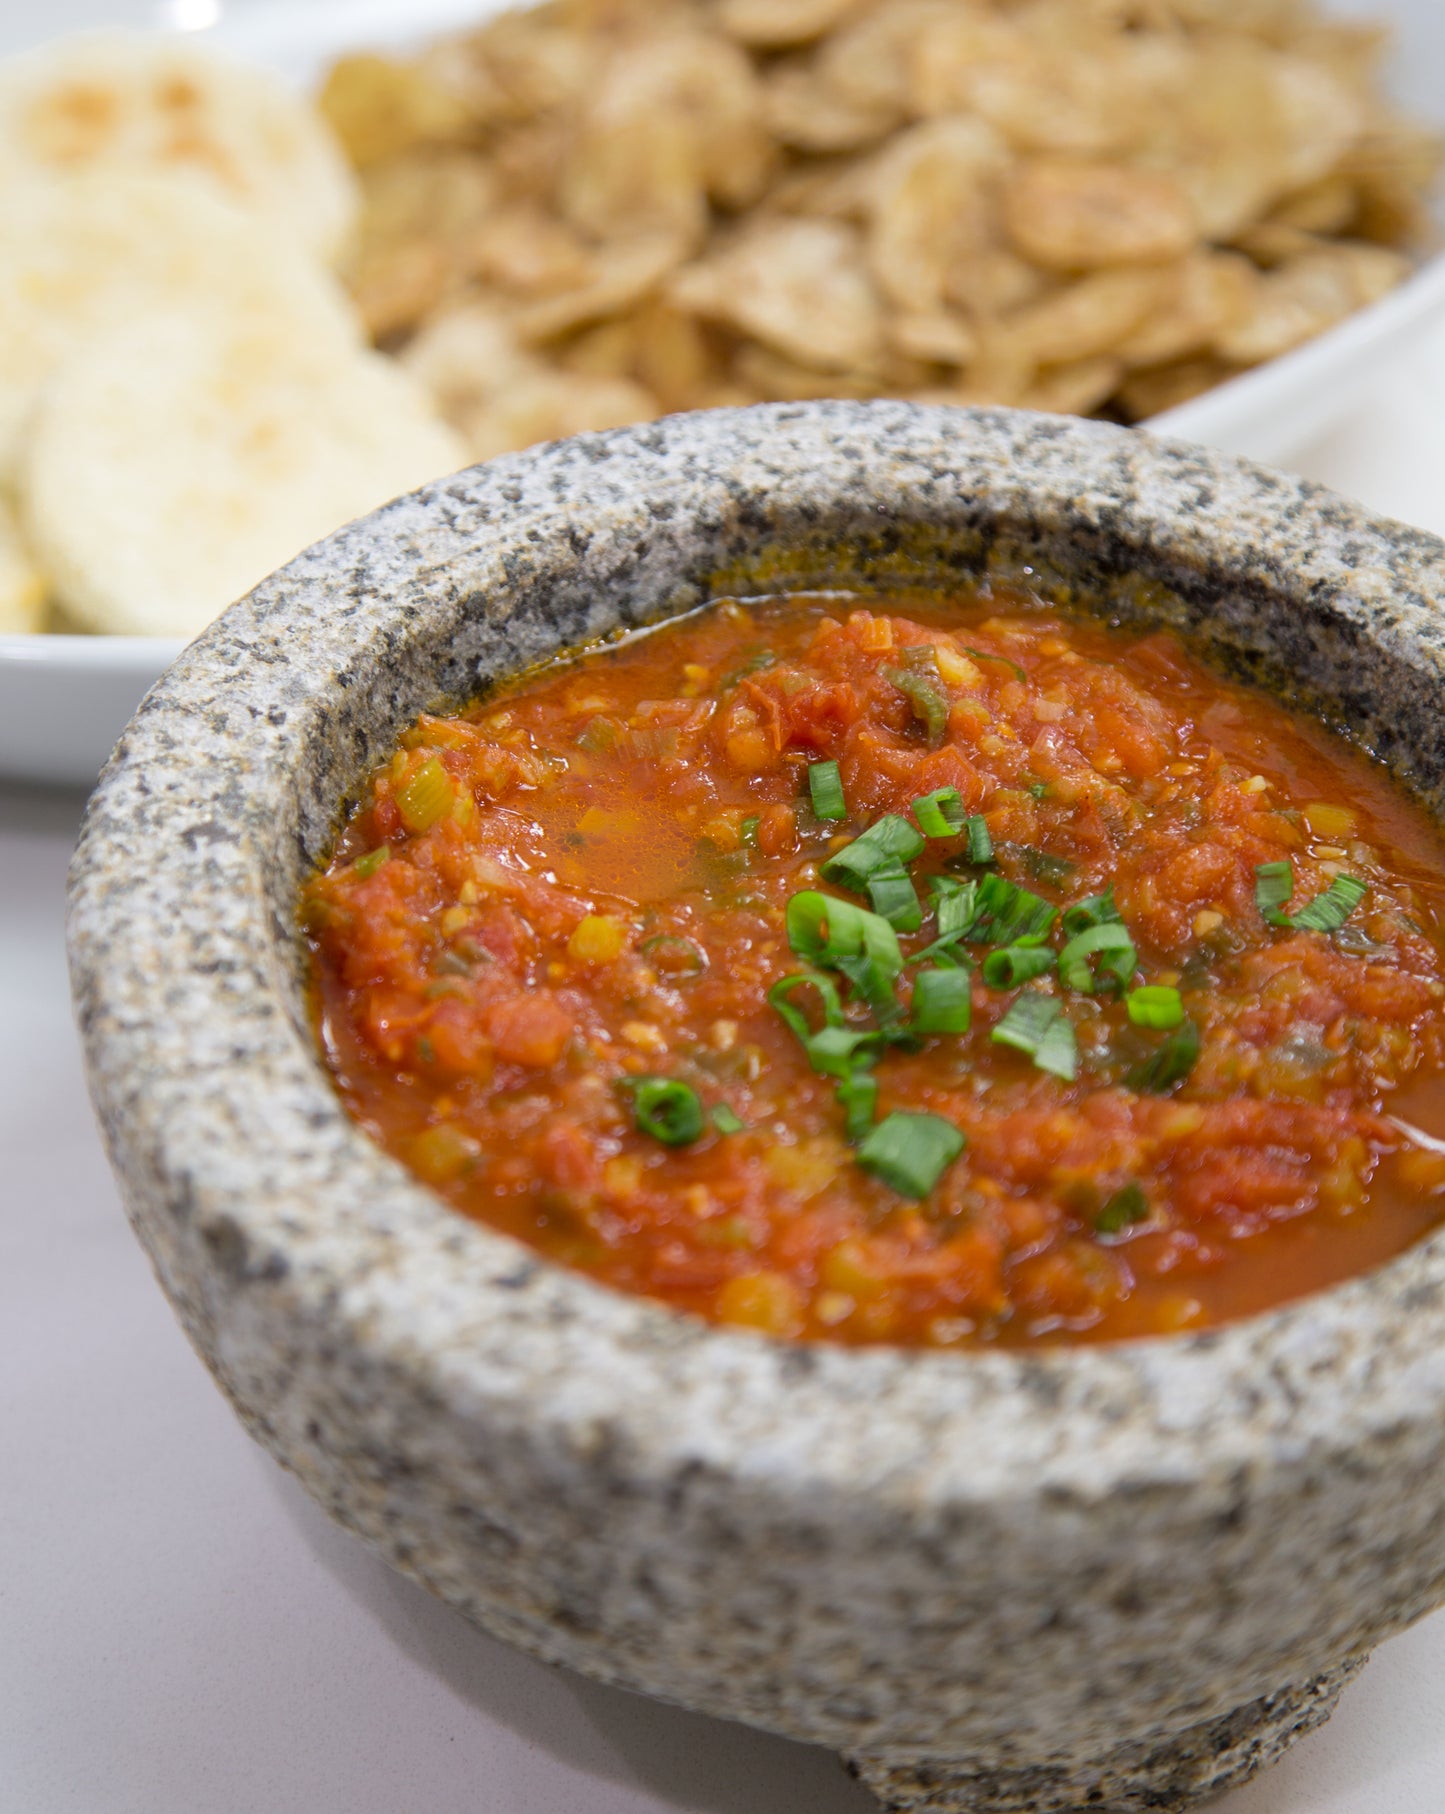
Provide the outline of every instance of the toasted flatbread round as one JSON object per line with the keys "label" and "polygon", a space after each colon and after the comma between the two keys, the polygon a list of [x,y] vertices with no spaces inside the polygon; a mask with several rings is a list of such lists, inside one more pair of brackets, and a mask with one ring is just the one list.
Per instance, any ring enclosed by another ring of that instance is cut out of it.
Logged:
{"label": "toasted flatbread round", "polygon": [[13,190],[29,181],[67,179],[99,170],[158,176],[183,175],[212,187],[224,200],[273,222],[306,249],[324,258],[335,258],[349,239],[359,205],[356,185],[333,133],[317,111],[270,72],[232,61],[168,34],[106,32],[67,37],[0,63],[0,190]]}
{"label": "toasted flatbread round", "polygon": [[60,602],[76,620],[97,631],[187,637],[304,547],[360,514],[464,463],[465,453],[406,372],[380,355],[272,327],[220,303],[141,319],[101,337],[58,375],[37,414],[22,476],[22,522]]}
{"label": "toasted flatbread round", "polygon": [[335,279],[289,239],[183,178],[93,175],[63,185],[0,187],[0,446],[0,484],[12,475],[25,425],[44,384],[61,361],[114,325],[191,297],[220,296],[259,323],[290,324],[312,337],[327,336],[349,347],[360,342],[355,312]]}
{"label": "toasted flatbread round", "polygon": [[22,538],[14,512],[8,500],[0,496],[0,635],[36,633],[44,627],[48,601],[46,582]]}

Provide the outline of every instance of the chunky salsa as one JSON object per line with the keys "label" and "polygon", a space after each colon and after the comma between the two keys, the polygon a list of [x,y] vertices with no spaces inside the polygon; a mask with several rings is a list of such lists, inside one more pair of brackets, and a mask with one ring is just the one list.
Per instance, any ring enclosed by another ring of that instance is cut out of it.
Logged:
{"label": "chunky salsa", "polygon": [[456,717],[423,716],[377,773],[304,902],[321,1038],[344,1101],[361,1124],[455,1207],[610,1285],[782,1337],[950,1346],[1111,1339],[1197,1328],[1255,1312],[1379,1265],[1445,1218],[1445,987],[1440,930],[1445,851],[1428,821],[1367,758],[1318,725],[1200,665],[1171,634],[1119,630],[995,588],[959,596],[810,594],[722,604],[528,673]]}

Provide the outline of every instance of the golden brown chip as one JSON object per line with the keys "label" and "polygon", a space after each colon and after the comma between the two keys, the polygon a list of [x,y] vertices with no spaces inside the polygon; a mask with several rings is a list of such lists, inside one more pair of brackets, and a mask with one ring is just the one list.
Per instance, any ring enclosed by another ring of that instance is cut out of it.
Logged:
{"label": "golden brown chip", "polygon": [[717,23],[727,34],[741,43],[760,49],[777,49],[809,42],[828,32],[857,10],[859,0],[718,0],[713,10]]}
{"label": "golden brown chip", "polygon": [[1289,351],[1390,292],[1410,273],[1408,260],[1383,248],[1360,244],[1340,244],[1289,261],[1259,279],[1254,308],[1213,339],[1213,350],[1224,360],[1242,366],[1256,364]]}
{"label": "golden brown chip", "polygon": [[665,412],[701,406],[701,402],[722,380],[722,372],[714,358],[707,329],[696,318],[658,299],[644,304],[632,318],[635,346],[633,376],[654,395]]}
{"label": "golden brown chip", "polygon": [[354,165],[361,167],[388,159],[420,145],[455,141],[471,135],[474,116],[459,97],[431,79],[420,65],[366,54],[343,57],[331,68],[317,102]]}
{"label": "golden brown chip", "polygon": [[876,158],[871,183],[867,253],[869,270],[882,294],[897,306],[919,314],[935,314],[944,307],[949,272],[963,259],[988,247],[992,239],[993,195],[1008,156],[994,131],[979,122],[962,117],[924,123],[899,136]]}
{"label": "golden brown chip", "polygon": [[586,324],[624,312],[656,292],[665,278],[682,264],[688,249],[684,241],[655,233],[629,242],[620,242],[599,249],[591,256],[582,282],[577,287],[519,309],[514,319],[521,340],[538,345]]}
{"label": "golden brown chip", "polygon": [[781,144],[793,150],[822,154],[847,152],[873,145],[897,122],[893,109],[855,101],[831,89],[813,63],[800,60],[781,63],[765,77],[765,110],[768,127]]}
{"label": "golden brown chip", "polygon": [[1279,53],[1248,39],[1222,35],[1200,43],[1171,109],[1165,139],[1175,177],[1192,202],[1202,235],[1215,240],[1230,240],[1279,201],[1334,171],[1365,125],[1365,109],[1359,93],[1326,66]]}
{"label": "golden brown chip", "polygon": [[574,231],[532,203],[521,203],[498,211],[474,230],[466,242],[465,259],[468,274],[485,284],[494,285],[521,297],[537,298],[584,285],[591,273],[590,250]]}
{"label": "golden brown chip", "polygon": [[1116,400],[1125,418],[1132,422],[1142,421],[1188,402],[1238,374],[1240,369],[1215,358],[1200,357],[1131,373],[1119,388]]}
{"label": "golden brown chip", "polygon": [[520,346],[508,321],[494,306],[472,298],[433,318],[399,357],[432,398],[445,418],[464,432],[469,419],[499,391],[541,368]]}
{"label": "golden brown chip", "polygon": [[1168,43],[1136,42],[1127,34],[1101,32],[1079,17],[1071,0],[1058,7],[1036,5],[1024,14],[1003,19],[958,6],[928,22],[919,32],[912,49],[914,108],[924,116],[965,111],[983,118],[1019,151],[1101,156],[1144,143],[1153,129],[1160,101],[1157,62],[1175,55]]}
{"label": "golden brown chip", "polygon": [[1002,320],[998,331],[1020,355],[1038,366],[1116,352],[1126,338],[1137,330],[1170,289],[1173,274],[1166,268],[1146,266],[1096,272],[1061,287]]}
{"label": "golden brown chip", "polygon": [[945,278],[945,295],[947,302],[982,318],[993,318],[1019,308],[1037,299],[1056,284],[1057,279],[1003,246],[995,246],[981,251],[963,253],[950,267]]}
{"label": "golden brown chip", "polygon": [[483,460],[541,442],[652,419],[658,412],[655,398],[631,380],[587,376],[570,372],[542,370],[522,377],[499,392],[468,418],[463,430],[474,459]]}
{"label": "golden brown chip", "polygon": [[753,342],[745,342],[738,349],[732,364],[732,372],[751,400],[788,402],[830,398],[863,398],[876,394],[875,386],[860,378],[826,371],[789,359],[770,348]]}
{"label": "golden brown chip", "polygon": [[788,357],[826,371],[846,371],[874,364],[882,347],[882,319],[878,300],[864,270],[860,235],[842,223],[781,218],[748,225],[712,256],[678,273],[670,288],[671,300],[680,308],[728,324]]}
{"label": "golden brown chip", "polygon": [[1201,351],[1254,307],[1260,277],[1247,258],[1231,252],[1200,251],[1191,254],[1168,271],[1167,284],[1150,313],[1114,350],[1130,367],[1162,365]]}
{"label": "golden brown chip", "polygon": [[692,118],[684,106],[660,103],[646,72],[635,70],[620,53],[606,68],[566,156],[557,198],[567,222],[596,239],[664,233],[696,246],[704,238],[709,217],[701,148]]}
{"label": "golden brown chip", "polygon": [[948,365],[966,365],[978,355],[979,335],[965,317],[944,309],[926,313],[898,312],[887,321],[887,334],[891,346],[906,357],[926,362]]}
{"label": "golden brown chip", "polygon": [[1023,407],[1056,414],[1088,414],[1106,402],[1124,379],[1123,361],[1103,355],[1050,365],[1042,368],[1022,399]]}
{"label": "golden brown chip", "polygon": [[417,356],[452,420],[466,420],[473,449],[520,445],[518,437],[649,412],[762,399],[893,395],[1144,416],[1298,343],[1381,295],[1408,272],[1402,250],[1423,242],[1440,144],[1395,116],[1378,88],[1379,31],[1325,17],[1317,0],[545,0],[396,63],[351,58],[333,72],[330,101],[364,167],[367,208],[352,281],[373,331],[394,344],[417,332]]}
{"label": "golden brown chip", "polygon": [[1184,255],[1196,241],[1196,227],[1187,197],[1170,177],[1122,165],[1039,158],[1018,164],[1003,183],[1003,220],[1011,241],[1022,254],[1048,269],[1067,270],[1167,261]]}
{"label": "golden brown chip", "polygon": [[388,341],[413,330],[449,295],[453,277],[447,245],[430,238],[415,238],[361,253],[350,276],[352,293],[369,336],[376,342]]}

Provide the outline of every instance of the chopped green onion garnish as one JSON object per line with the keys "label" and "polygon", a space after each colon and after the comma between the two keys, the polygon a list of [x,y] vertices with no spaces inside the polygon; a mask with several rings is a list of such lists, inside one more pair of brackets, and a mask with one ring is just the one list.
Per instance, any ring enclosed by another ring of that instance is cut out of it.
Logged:
{"label": "chopped green onion garnish", "polygon": [[1292,865],[1287,859],[1256,866],[1255,896],[1258,909],[1268,923],[1278,927],[1289,926],[1288,915],[1283,911],[1293,892]]}
{"label": "chopped green onion garnish", "polygon": [[1024,845],[1017,847],[1018,854],[1031,879],[1053,885],[1061,885],[1073,871],[1076,866],[1072,860],[1038,848]]}
{"label": "chopped green onion garnish", "polygon": [[883,670],[884,677],[908,698],[914,717],[926,731],[929,748],[936,749],[942,745],[947,731],[948,701],[938,681],[935,667],[933,679],[913,668],[888,668]]}
{"label": "chopped green onion garnish", "polygon": [[[815,973],[798,973],[779,980],[768,992],[767,999],[801,1044],[812,1067],[822,1074],[846,1078],[859,1066],[873,1063],[881,1040],[879,1033],[846,1028],[839,993],[830,979]],[[817,992],[824,1017],[822,1027],[815,1032],[803,1011],[791,999],[800,988],[812,988]]]}
{"label": "chopped green onion garnish", "polygon": [[912,965],[927,961],[950,965],[965,962],[956,951],[957,942],[965,935],[975,916],[978,884],[971,882],[961,882],[950,876],[941,874],[928,877],[928,885],[932,895],[938,936],[934,942],[909,960]]}
{"label": "chopped green onion garnish", "polygon": [[898,976],[903,966],[896,933],[886,920],[851,903],[814,891],[805,891],[791,897],[786,907],[786,924],[791,948],[807,961],[838,969],[843,959],[865,955],[869,957],[889,976]]}
{"label": "chopped green onion garnish", "polygon": [[881,1032],[826,1026],[804,1042],[806,1054],[813,1068],[820,1073],[846,1080],[876,1062],[885,1039]]}
{"label": "chopped green onion garnish", "polygon": [[1034,1063],[1040,1069],[1067,1081],[1073,1081],[1077,1075],[1078,1057],[1077,1041],[1072,1025],[1061,1013],[1047,1030],[1034,1055]]}
{"label": "chopped green onion garnish", "polygon": [[389,860],[391,853],[388,845],[383,844],[357,859],[352,867],[354,875],[360,879],[368,879],[384,864]]}
{"label": "chopped green onion garnish", "polygon": [[913,811],[920,827],[929,838],[946,838],[955,836],[963,829],[967,817],[962,799],[956,787],[945,787],[913,800]]}
{"label": "chopped green onion garnish", "polygon": [[1077,1048],[1072,1028],[1063,1015],[1061,1004],[1052,997],[1040,994],[1025,994],[1018,997],[991,1033],[992,1042],[1010,1046],[1030,1056],[1038,1067],[1067,1080],[1073,1080],[1077,1070]]}
{"label": "chopped green onion garnish", "polygon": [[1198,1058],[1200,1047],[1199,1031],[1193,1021],[1186,1017],[1151,1057],[1131,1069],[1124,1078],[1125,1087],[1143,1093],[1163,1093],[1188,1076]]}
{"label": "chopped green onion garnish", "polygon": [[951,876],[940,874],[928,878],[928,885],[933,898],[939,936],[944,940],[962,936],[974,919],[979,885],[974,882],[962,882]]}
{"label": "chopped green onion garnish", "polygon": [[871,1074],[855,1071],[840,1081],[837,1087],[837,1094],[846,1114],[845,1135],[850,1144],[857,1144],[866,1138],[873,1124],[878,1096],[878,1080]]}
{"label": "chopped green onion garnish", "polygon": [[704,1114],[701,1102],[695,1091],[681,1081],[651,1076],[626,1079],[625,1086],[632,1091],[635,1126],[670,1147],[689,1144],[699,1139],[704,1127]]}
{"label": "chopped green onion garnish", "polygon": [[[1058,959],[1059,975],[1066,986],[1085,993],[1094,992],[1105,987],[1121,988],[1137,970],[1138,961],[1132,939],[1126,927],[1117,922],[1101,922],[1076,933],[1063,947]],[[1097,954],[1099,958],[1097,977],[1089,959]]]}
{"label": "chopped green onion garnish", "polygon": [[873,910],[897,930],[903,932],[916,932],[922,924],[922,910],[913,881],[905,869],[900,865],[895,868],[876,871],[868,878],[867,889]]}
{"label": "chopped green onion garnish", "polygon": [[966,1145],[966,1136],[949,1122],[935,1115],[894,1112],[872,1129],[858,1149],[858,1163],[902,1195],[919,1201],[927,1196]]}
{"label": "chopped green onion garnish", "polygon": [[816,972],[792,974],[781,979],[768,990],[767,999],[798,1039],[806,1045],[814,1035],[812,1027],[802,1010],[793,1004],[792,997],[801,988],[811,988],[817,992],[822,1010],[824,1026],[840,1028],[845,1024],[841,1001],[836,987],[830,979]]}
{"label": "chopped green onion garnish", "polygon": [[1129,1018],[1134,1024],[1158,1030],[1170,1030],[1179,1026],[1184,1018],[1182,999],[1177,988],[1160,985],[1146,985],[1135,990],[1125,999]]}
{"label": "chopped green onion garnish", "polygon": [[1150,1211],[1146,1196],[1137,1182],[1131,1182],[1112,1195],[1100,1209],[1094,1220],[1094,1225],[1099,1233],[1115,1234],[1127,1227],[1148,1219]]}
{"label": "chopped green onion garnish", "polygon": [[1299,912],[1291,916],[1291,923],[1297,930],[1309,930],[1327,933],[1339,930],[1369,892],[1368,884],[1348,874],[1335,877],[1326,891],[1313,899]]}
{"label": "chopped green onion garnish", "polygon": [[977,660],[996,662],[1009,667],[1020,682],[1027,682],[1027,674],[1021,666],[1009,658],[995,654],[991,654],[965,646],[962,651]]}
{"label": "chopped green onion garnish", "polygon": [[981,968],[982,979],[991,987],[997,989],[1011,989],[1053,968],[1055,956],[1046,947],[1014,945],[993,951],[984,958]]}
{"label": "chopped green onion garnish", "polygon": [[757,833],[760,822],[759,816],[753,815],[743,819],[739,828],[739,841],[741,846],[745,848],[756,848],[757,842]]}
{"label": "chopped green onion garnish", "polygon": [[746,1125],[731,1107],[723,1102],[712,1107],[710,1118],[717,1131],[725,1135],[731,1135],[744,1131]]}
{"label": "chopped green onion garnish", "polygon": [[866,1003],[881,1028],[889,1030],[898,1026],[902,1019],[902,1009],[894,992],[893,979],[898,973],[896,969],[887,967],[870,954],[866,952],[856,956],[844,956],[837,959],[835,967],[848,979],[857,995]]}
{"label": "chopped green onion garnish", "polygon": [[1041,944],[1046,939],[1058,912],[1057,908],[995,872],[982,878],[977,887],[976,910],[966,934],[970,942],[1006,944]]}
{"label": "chopped green onion garnish", "polygon": [[824,879],[862,893],[870,877],[879,872],[895,870],[912,862],[926,847],[926,838],[901,815],[889,814],[879,819],[857,838],[838,851],[820,867]]}
{"label": "chopped green onion garnish", "polygon": [[1061,924],[1066,935],[1073,936],[1093,926],[1105,923],[1119,922],[1121,917],[1113,896],[1112,883],[1102,894],[1084,899],[1064,909],[1062,915]]}
{"label": "chopped green onion garnish", "polygon": [[838,761],[832,760],[811,763],[808,772],[808,781],[813,812],[819,820],[831,821],[846,819],[848,815]]}
{"label": "chopped green onion garnish", "polygon": [[1282,911],[1293,894],[1292,866],[1289,859],[1256,866],[1256,902],[1263,917],[1272,926],[1327,933],[1338,931],[1370,891],[1367,884],[1352,875],[1336,876],[1325,892],[1313,898],[1299,912],[1292,915]]}
{"label": "chopped green onion garnish", "polygon": [[966,970],[927,969],[919,972],[915,980],[909,1028],[916,1034],[961,1034],[968,1031],[971,1023],[971,978]]}
{"label": "chopped green onion garnish", "polygon": [[1034,800],[1041,801],[1048,796],[1050,790],[1048,782],[1036,781],[1028,784],[1028,791]]}
{"label": "chopped green onion garnish", "polygon": [[984,865],[993,862],[994,850],[988,826],[982,815],[971,815],[966,823],[967,847],[966,854],[969,862],[978,865]]}

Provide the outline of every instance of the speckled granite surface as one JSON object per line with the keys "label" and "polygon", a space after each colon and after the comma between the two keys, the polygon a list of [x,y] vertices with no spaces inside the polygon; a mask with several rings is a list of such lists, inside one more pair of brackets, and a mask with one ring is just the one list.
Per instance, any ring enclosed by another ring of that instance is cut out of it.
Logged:
{"label": "speckled granite surface", "polygon": [[187,1330],[250,1429],[339,1518],[494,1633],[607,1680],[846,1750],[899,1808],[1036,1808],[1040,1767],[1081,1806],[1180,1807],[1219,1781],[1189,1764],[1210,1721],[1244,1772],[1329,1699],[1330,1685],[1296,1691],[1445,1598],[1445,1240],[1431,1241],[1377,1275],[1269,1317],[1197,1337],[1022,1357],[789,1348],[693,1322],[547,1266],[516,1244],[456,1217],[346,1122],[313,1053],[303,1013],[292,903],[348,792],[411,716],[557,646],[676,610],[731,587],[995,571],[1181,625],[1227,664],[1312,699],[1444,805],[1445,547],[1301,483],[1094,424],[894,405],[815,404],[675,419],[498,461],[394,504],[308,553],[227,614],[151,693],[102,780],[74,863],[71,938],[76,1001],[97,1106],[133,1221]]}

